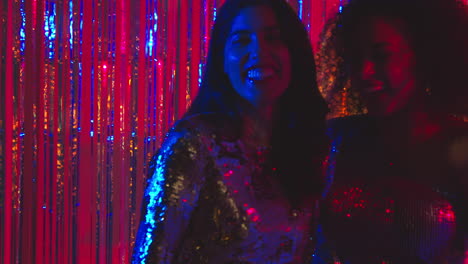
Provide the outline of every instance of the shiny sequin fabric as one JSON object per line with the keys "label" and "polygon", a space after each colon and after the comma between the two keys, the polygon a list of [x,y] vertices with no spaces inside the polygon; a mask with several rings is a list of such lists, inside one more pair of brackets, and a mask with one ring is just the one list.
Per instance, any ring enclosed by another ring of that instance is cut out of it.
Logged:
{"label": "shiny sequin fabric", "polygon": [[[441,263],[465,264],[468,238],[467,198],[468,148],[461,150],[460,144],[468,138],[468,125],[462,122],[447,121],[439,133],[415,147],[394,155],[377,136],[373,120],[364,116],[337,119],[331,125],[333,141],[338,142],[332,186],[321,205],[320,232],[323,241],[319,247],[322,263],[396,263],[400,264],[413,263]],[[454,148],[459,151],[454,154]]]}
{"label": "shiny sequin fabric", "polygon": [[268,158],[269,148],[265,146],[248,147],[238,138],[231,135],[232,123],[227,119],[216,118],[216,123],[202,114],[178,122],[168,135],[158,154],[154,157],[153,168],[154,172],[149,180],[145,195],[141,221],[133,254],[133,263],[309,263],[313,252],[312,228],[314,203],[307,203],[297,208],[292,208],[283,194],[274,176],[275,170],[264,165]]}

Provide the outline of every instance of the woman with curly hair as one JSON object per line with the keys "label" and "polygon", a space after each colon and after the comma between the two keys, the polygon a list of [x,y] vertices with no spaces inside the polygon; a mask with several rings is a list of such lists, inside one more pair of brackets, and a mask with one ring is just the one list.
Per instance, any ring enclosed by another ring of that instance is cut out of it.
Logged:
{"label": "woman with curly hair", "polygon": [[[332,119],[329,126],[334,146],[335,166],[329,170],[332,183],[322,203],[321,228],[324,239],[321,250],[322,259],[347,263],[466,263],[468,256],[468,124],[463,120],[468,113],[468,83],[466,79],[468,67],[468,18],[466,5],[454,0],[351,0],[328,29],[328,39],[324,42],[320,55],[323,70],[319,83],[325,84],[329,80],[337,81],[325,91],[329,99],[352,94],[340,102],[354,101],[352,110],[361,114]],[[337,68],[326,68],[330,58]]]}

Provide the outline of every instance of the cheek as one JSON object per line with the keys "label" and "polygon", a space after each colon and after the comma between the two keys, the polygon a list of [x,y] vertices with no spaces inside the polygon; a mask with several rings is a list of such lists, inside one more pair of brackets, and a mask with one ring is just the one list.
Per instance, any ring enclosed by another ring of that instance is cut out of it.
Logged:
{"label": "cheek", "polygon": [[395,87],[393,88],[398,88],[399,84],[403,82],[406,78],[406,74],[407,76],[405,69],[399,64],[392,64],[394,65],[390,65],[390,66],[387,72],[388,72],[388,76],[389,82]]}
{"label": "cheek", "polygon": [[391,82],[398,86],[399,85],[403,85],[414,78],[414,67],[413,58],[409,55],[403,55],[397,60],[393,61],[389,68],[389,78]]}
{"label": "cheek", "polygon": [[229,52],[225,52],[224,61],[224,70],[228,75],[230,72],[232,67],[232,63],[233,65],[235,61],[234,62],[233,58]]}
{"label": "cheek", "polygon": [[238,66],[239,62],[235,58],[228,56],[226,57],[225,58],[225,63],[224,70],[225,72],[228,76],[232,83],[233,79],[238,75]]}
{"label": "cheek", "polygon": [[240,54],[232,52],[227,52],[226,51],[225,56],[224,70],[228,75],[236,73],[239,73],[245,57]]}

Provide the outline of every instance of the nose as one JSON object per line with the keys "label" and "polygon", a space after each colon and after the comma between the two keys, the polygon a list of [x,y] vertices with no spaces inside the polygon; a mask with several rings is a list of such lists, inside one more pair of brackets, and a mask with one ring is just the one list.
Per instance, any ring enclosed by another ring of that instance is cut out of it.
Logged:
{"label": "nose", "polygon": [[257,59],[262,57],[267,51],[269,47],[267,41],[265,41],[262,37],[257,35],[253,39],[250,46],[250,53],[251,57]]}
{"label": "nose", "polygon": [[368,59],[363,60],[361,76],[364,80],[368,79],[367,80],[374,76],[376,72],[376,66],[374,62]]}

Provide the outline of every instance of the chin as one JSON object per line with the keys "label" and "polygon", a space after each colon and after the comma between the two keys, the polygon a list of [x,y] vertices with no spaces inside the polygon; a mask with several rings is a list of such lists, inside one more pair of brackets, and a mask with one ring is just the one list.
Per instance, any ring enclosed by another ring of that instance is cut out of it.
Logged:
{"label": "chin", "polygon": [[393,111],[389,111],[389,109],[379,107],[371,108],[373,107],[368,107],[368,112],[366,113],[370,116],[377,117],[387,117],[392,115],[393,113]]}
{"label": "chin", "polygon": [[368,107],[368,113],[370,116],[381,117],[389,117],[399,115],[404,112],[405,112],[405,108],[398,104],[387,103],[383,102],[379,102],[375,104],[372,104],[374,105]]}

